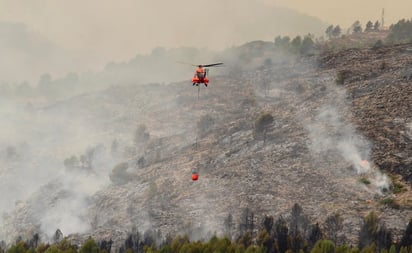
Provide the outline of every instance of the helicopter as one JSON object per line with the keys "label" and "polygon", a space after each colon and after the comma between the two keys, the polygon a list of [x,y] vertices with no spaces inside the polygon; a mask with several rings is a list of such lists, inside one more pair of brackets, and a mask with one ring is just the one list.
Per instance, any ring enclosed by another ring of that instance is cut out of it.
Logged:
{"label": "helicopter", "polygon": [[222,65],[224,63],[213,63],[215,64],[197,65],[197,68],[193,78],[192,79],[193,86],[198,86],[203,83],[207,88],[209,81],[210,80],[206,77],[209,69],[203,67],[210,67]]}
{"label": "helicopter", "polygon": [[[208,64],[200,64],[196,65],[194,64],[190,64],[190,65],[198,67],[197,68],[194,75],[192,79],[192,85],[194,86],[198,86],[203,83],[205,86],[206,87],[208,86],[209,80],[207,77],[208,71],[207,67],[213,67],[223,65],[222,61],[218,63]],[[187,64],[188,63],[180,62],[179,63]]]}

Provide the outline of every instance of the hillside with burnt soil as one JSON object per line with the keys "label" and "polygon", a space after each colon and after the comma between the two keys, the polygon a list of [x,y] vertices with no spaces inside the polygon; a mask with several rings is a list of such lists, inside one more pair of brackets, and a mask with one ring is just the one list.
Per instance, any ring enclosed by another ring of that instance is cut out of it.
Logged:
{"label": "hillside with burnt soil", "polygon": [[401,175],[410,183],[412,179],[412,158],[411,128],[412,106],[411,96],[412,92],[412,44],[390,46],[374,48],[345,50],[336,54],[324,55],[321,61],[325,69],[332,69],[336,71],[339,84],[345,88],[352,103],[353,121],[361,132],[369,139],[373,141],[373,157],[375,162],[381,169]]}
{"label": "hillside with burnt soil", "polygon": [[[140,231],[159,230],[163,235],[188,233],[192,239],[206,238],[212,234],[229,235],[235,238],[242,232],[246,213],[252,213],[252,232],[258,229],[264,216],[291,218],[290,210],[296,202],[302,207],[306,220],[299,225],[303,232],[311,224],[319,223],[326,232],[325,218],[338,214],[343,220],[342,228],[338,232],[340,242],[357,243],[363,216],[375,211],[395,237],[401,235],[412,214],[411,192],[412,122],[412,88],[411,84],[412,44],[376,48],[350,49],[318,55],[267,60],[265,53],[253,62],[254,68],[241,69],[227,66],[222,75],[215,76],[210,72],[211,85],[196,87],[186,81],[177,83],[117,86],[102,91],[85,94],[37,110],[37,114],[86,119],[93,128],[93,137],[101,140],[103,148],[92,150],[86,171],[83,165],[66,163],[62,173],[75,179],[68,185],[55,181],[45,185],[26,202],[19,202],[14,210],[4,217],[6,234],[11,237],[39,230],[48,231],[59,228],[63,233],[77,239],[86,238],[91,235],[98,239],[111,239],[119,245],[135,227]],[[81,199],[83,212],[66,216],[84,225],[83,233],[71,234],[69,226],[57,219],[51,219],[54,214],[67,211],[66,202],[80,195],[80,190],[91,186],[95,179],[104,177],[107,184]],[[201,175],[198,181],[191,181],[192,169]],[[47,212],[43,212],[41,206],[51,207]],[[106,159],[96,159],[111,156],[110,164]],[[70,186],[79,190],[73,193]],[[228,226],[228,217],[233,218]]]}

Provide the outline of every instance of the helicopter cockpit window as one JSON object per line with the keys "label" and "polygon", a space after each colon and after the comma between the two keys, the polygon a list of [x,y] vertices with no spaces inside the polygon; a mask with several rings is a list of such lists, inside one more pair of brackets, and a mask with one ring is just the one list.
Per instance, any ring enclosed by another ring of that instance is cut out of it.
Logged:
{"label": "helicopter cockpit window", "polygon": [[202,72],[197,72],[197,77],[200,78],[204,78],[204,73]]}

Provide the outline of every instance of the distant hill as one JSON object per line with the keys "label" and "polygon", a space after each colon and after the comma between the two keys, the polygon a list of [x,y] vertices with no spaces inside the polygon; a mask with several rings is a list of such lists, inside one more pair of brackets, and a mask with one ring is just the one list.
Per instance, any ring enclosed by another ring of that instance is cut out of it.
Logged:
{"label": "distant hill", "polygon": [[87,61],[86,56],[81,56],[66,50],[48,39],[43,35],[32,31],[30,27],[22,23],[18,23],[0,22],[0,52],[2,59],[0,63],[0,83],[6,82],[10,84],[20,83],[26,81],[35,86],[39,80],[41,75],[48,73],[52,75],[52,77],[57,78],[63,77],[72,72],[87,70],[83,61]]}
{"label": "distant hill", "polygon": [[[206,46],[209,42],[212,46],[218,42],[231,47],[231,43],[238,45],[249,41],[258,40],[266,40],[273,41],[276,36],[281,35],[287,35],[291,37],[298,35],[302,36],[310,33],[316,36],[323,36],[328,24],[317,18],[306,15],[290,9],[266,5],[257,1],[252,4],[242,3],[247,1],[238,1],[230,8],[226,8],[226,14],[218,17],[217,20],[200,20],[199,22],[209,29],[204,30],[207,42]],[[207,26],[207,22],[211,22],[214,26]],[[208,37],[214,38],[211,41]]]}
{"label": "distant hill", "polygon": [[[288,9],[265,5],[261,3],[243,3],[247,1],[210,1],[199,7],[202,11],[196,12],[185,10],[179,10],[175,13],[171,13],[166,9],[158,9],[158,20],[153,25],[153,37],[157,38],[156,43],[165,43],[160,45],[153,44],[151,48],[155,49],[160,46],[164,46],[167,50],[181,46],[207,48],[211,50],[218,50],[245,43],[249,41],[258,40],[273,41],[277,35],[287,36],[305,35],[309,33],[319,37],[324,34],[327,24],[316,18]],[[42,74],[50,73],[53,78],[60,78],[71,72],[79,72],[86,71],[85,62],[92,62],[96,59],[88,59],[87,55],[71,52],[52,42],[43,35],[32,31],[29,24],[0,22],[0,53],[3,59],[0,65],[0,81],[19,82],[27,80],[34,85]],[[155,57],[148,59],[145,55],[139,54],[135,56],[130,54],[130,65],[124,67],[136,66],[140,59],[148,60],[149,67],[143,67],[142,75],[157,69],[149,64],[154,61]],[[176,16],[184,15],[184,20],[188,20],[181,27],[175,24]],[[169,68],[173,68],[170,63],[180,59],[174,59],[168,56],[168,61],[162,63]],[[206,62],[212,57],[206,56],[201,58],[188,59],[195,61]],[[165,75],[175,81],[177,67],[173,72]],[[141,81],[148,82],[158,82],[159,78],[152,79],[144,77]],[[152,77],[157,76],[152,73],[148,73]],[[170,40],[175,40],[173,47]],[[160,62],[154,63],[159,67]],[[139,71],[134,75],[140,75]]]}
{"label": "distant hill", "polygon": [[70,72],[77,70],[79,64],[81,65],[80,59],[76,59],[76,56],[63,49],[46,38],[41,34],[31,31],[29,27],[22,23],[16,23],[0,22],[0,54],[2,59],[0,62],[0,82],[19,83],[19,82],[28,81],[34,85],[42,74],[50,73],[54,76],[63,76]]}

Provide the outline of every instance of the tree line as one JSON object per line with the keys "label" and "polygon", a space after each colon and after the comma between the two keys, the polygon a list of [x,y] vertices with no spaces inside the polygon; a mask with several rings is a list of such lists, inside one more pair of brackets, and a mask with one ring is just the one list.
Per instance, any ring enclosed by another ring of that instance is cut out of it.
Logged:
{"label": "tree line", "polygon": [[[369,21],[365,24],[365,28],[363,29],[361,22],[357,20],[348,28],[347,33],[355,33],[353,34],[359,33],[366,32],[364,33],[372,32],[376,32],[381,31],[382,27],[379,21],[374,21],[376,22]],[[339,25],[333,26],[335,25],[331,25],[326,28],[325,33],[328,39],[337,38],[339,38],[342,34],[343,33],[342,29]]]}
{"label": "tree line", "polygon": [[[392,24],[389,28],[387,37],[386,38],[386,42],[390,44],[405,43],[412,43],[412,20],[402,19],[395,24]],[[347,31],[348,35],[350,33],[354,34],[374,32],[382,31],[383,29],[380,22],[378,21],[373,22],[369,20],[365,25],[364,29],[361,22],[357,20],[350,27]],[[342,29],[339,24],[335,26],[331,25],[326,28],[325,32],[327,39],[339,38],[343,33]]]}
{"label": "tree line", "polygon": [[[135,229],[129,233],[125,240],[119,243],[117,248],[113,249],[114,240],[96,240],[90,237],[80,245],[72,244],[58,229],[50,244],[41,242],[38,233],[28,240],[17,239],[15,243],[7,247],[4,242],[0,243],[0,253],[110,253],[115,251],[119,253],[137,253],[148,252],[165,253],[194,252],[273,253],[400,253],[412,253],[412,218],[409,222],[399,241],[395,241],[391,233],[375,212],[370,212],[363,220],[359,232],[357,245],[350,245],[343,240],[342,230],[343,218],[338,214],[333,214],[326,218],[322,226],[318,223],[312,224],[304,213],[302,208],[298,203],[292,207],[290,215],[287,219],[281,216],[276,219],[272,216],[264,216],[260,222],[256,222],[256,216],[252,210],[245,208],[237,225],[234,222],[230,213],[224,221],[225,236],[220,237],[213,235],[207,240],[201,240],[191,241],[188,234],[171,236],[167,235],[163,237],[160,231],[149,230],[143,233]],[[238,233],[234,235],[235,227]]]}

